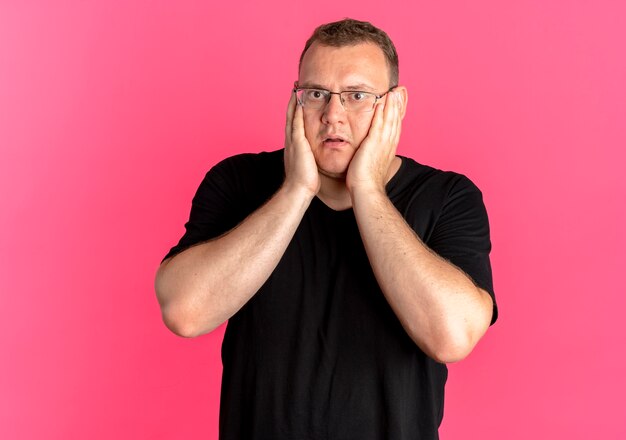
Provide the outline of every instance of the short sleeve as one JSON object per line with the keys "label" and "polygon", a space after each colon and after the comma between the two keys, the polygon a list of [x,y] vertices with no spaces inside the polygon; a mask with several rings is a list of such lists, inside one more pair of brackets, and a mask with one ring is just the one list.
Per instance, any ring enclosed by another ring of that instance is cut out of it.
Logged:
{"label": "short sleeve", "polygon": [[244,154],[227,158],[216,165],[206,174],[193,198],[189,219],[185,225],[185,232],[177,245],[171,248],[164,259],[175,255],[196,244],[201,243],[220,236],[234,228],[252,212],[260,206],[275,192],[283,178],[282,169],[282,154],[273,153]]}
{"label": "short sleeve", "polygon": [[490,231],[488,217],[481,191],[465,176],[457,175],[453,183],[450,187],[441,212],[435,224],[433,232],[427,244],[435,252],[461,269],[473,280],[476,285],[489,293],[492,298],[494,306],[491,325],[497,320],[498,313],[493,285],[491,266],[489,256],[491,250]]}

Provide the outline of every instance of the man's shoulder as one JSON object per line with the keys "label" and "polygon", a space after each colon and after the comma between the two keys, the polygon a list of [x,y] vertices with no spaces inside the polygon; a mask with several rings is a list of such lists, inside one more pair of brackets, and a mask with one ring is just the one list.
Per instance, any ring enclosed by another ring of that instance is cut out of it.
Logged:
{"label": "man's shoulder", "polygon": [[211,170],[216,169],[224,169],[222,170],[248,168],[252,170],[267,169],[272,171],[276,169],[282,169],[283,165],[283,149],[271,151],[265,151],[254,153],[241,153],[230,156],[223,159],[213,166]]}
{"label": "man's shoulder", "polygon": [[210,168],[206,174],[204,182],[222,182],[226,184],[232,184],[237,183],[245,185],[249,183],[254,186],[257,185],[273,185],[282,182],[284,177],[283,150],[275,150],[275,151],[252,153],[242,153],[230,156],[223,159]]}
{"label": "man's shoulder", "polygon": [[468,189],[478,189],[470,179],[465,175],[454,171],[444,170],[431,166],[420,163],[413,159],[405,156],[400,156],[402,163],[399,170],[390,183],[395,191],[403,192],[408,190],[427,189],[430,191],[437,190],[446,193],[452,190],[463,188]]}
{"label": "man's shoulder", "polygon": [[242,153],[230,156],[222,160],[210,168],[203,180],[198,191],[198,195],[216,194],[221,197],[227,197],[245,205],[247,199],[254,205],[260,200],[264,201],[280,187],[284,178],[283,150],[254,153]]}

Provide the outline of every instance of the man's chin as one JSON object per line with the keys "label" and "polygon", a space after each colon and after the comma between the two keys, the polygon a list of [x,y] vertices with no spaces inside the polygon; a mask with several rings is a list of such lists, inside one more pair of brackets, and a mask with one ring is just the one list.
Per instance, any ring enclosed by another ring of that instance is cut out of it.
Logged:
{"label": "man's chin", "polygon": [[332,157],[323,157],[316,161],[319,173],[322,175],[332,179],[345,180],[349,166],[354,154],[353,152],[352,154],[332,155]]}
{"label": "man's chin", "polygon": [[347,173],[347,168],[343,169],[342,171],[336,170],[329,170],[321,168],[318,165],[318,170],[321,175],[323,176],[331,179],[345,181]]}

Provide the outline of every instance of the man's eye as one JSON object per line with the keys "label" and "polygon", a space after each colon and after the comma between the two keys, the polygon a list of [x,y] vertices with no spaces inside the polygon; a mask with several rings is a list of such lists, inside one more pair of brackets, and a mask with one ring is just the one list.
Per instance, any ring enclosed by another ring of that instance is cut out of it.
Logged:
{"label": "man's eye", "polygon": [[356,102],[362,101],[367,99],[367,94],[366,94],[362,92],[353,92],[348,95],[349,96],[349,100]]}
{"label": "man's eye", "polygon": [[325,97],[324,93],[320,90],[308,90],[306,95],[307,99],[316,101],[320,101],[325,99]]}

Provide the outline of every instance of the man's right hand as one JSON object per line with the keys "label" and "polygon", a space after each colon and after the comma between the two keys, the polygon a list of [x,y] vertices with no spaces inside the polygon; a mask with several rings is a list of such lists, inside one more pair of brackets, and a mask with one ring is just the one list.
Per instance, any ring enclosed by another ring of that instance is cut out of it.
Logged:
{"label": "man's right hand", "polygon": [[321,182],[315,158],[305,134],[304,123],[303,110],[302,106],[298,104],[295,92],[293,92],[287,108],[285,134],[285,148],[284,153],[285,175],[285,182],[283,186],[294,189],[305,189],[312,197],[316,195],[320,188]]}
{"label": "man's right hand", "polygon": [[[284,159],[286,176],[283,186],[265,203],[229,232],[211,240],[195,245],[164,261],[157,272],[155,287],[165,323],[173,332],[182,336],[191,337],[210,332],[235,314],[265,283],[281,259],[310,203],[319,190],[321,182],[313,153],[305,135],[302,107],[296,104],[295,92],[290,100],[287,116]],[[232,190],[225,186],[224,191]]]}

